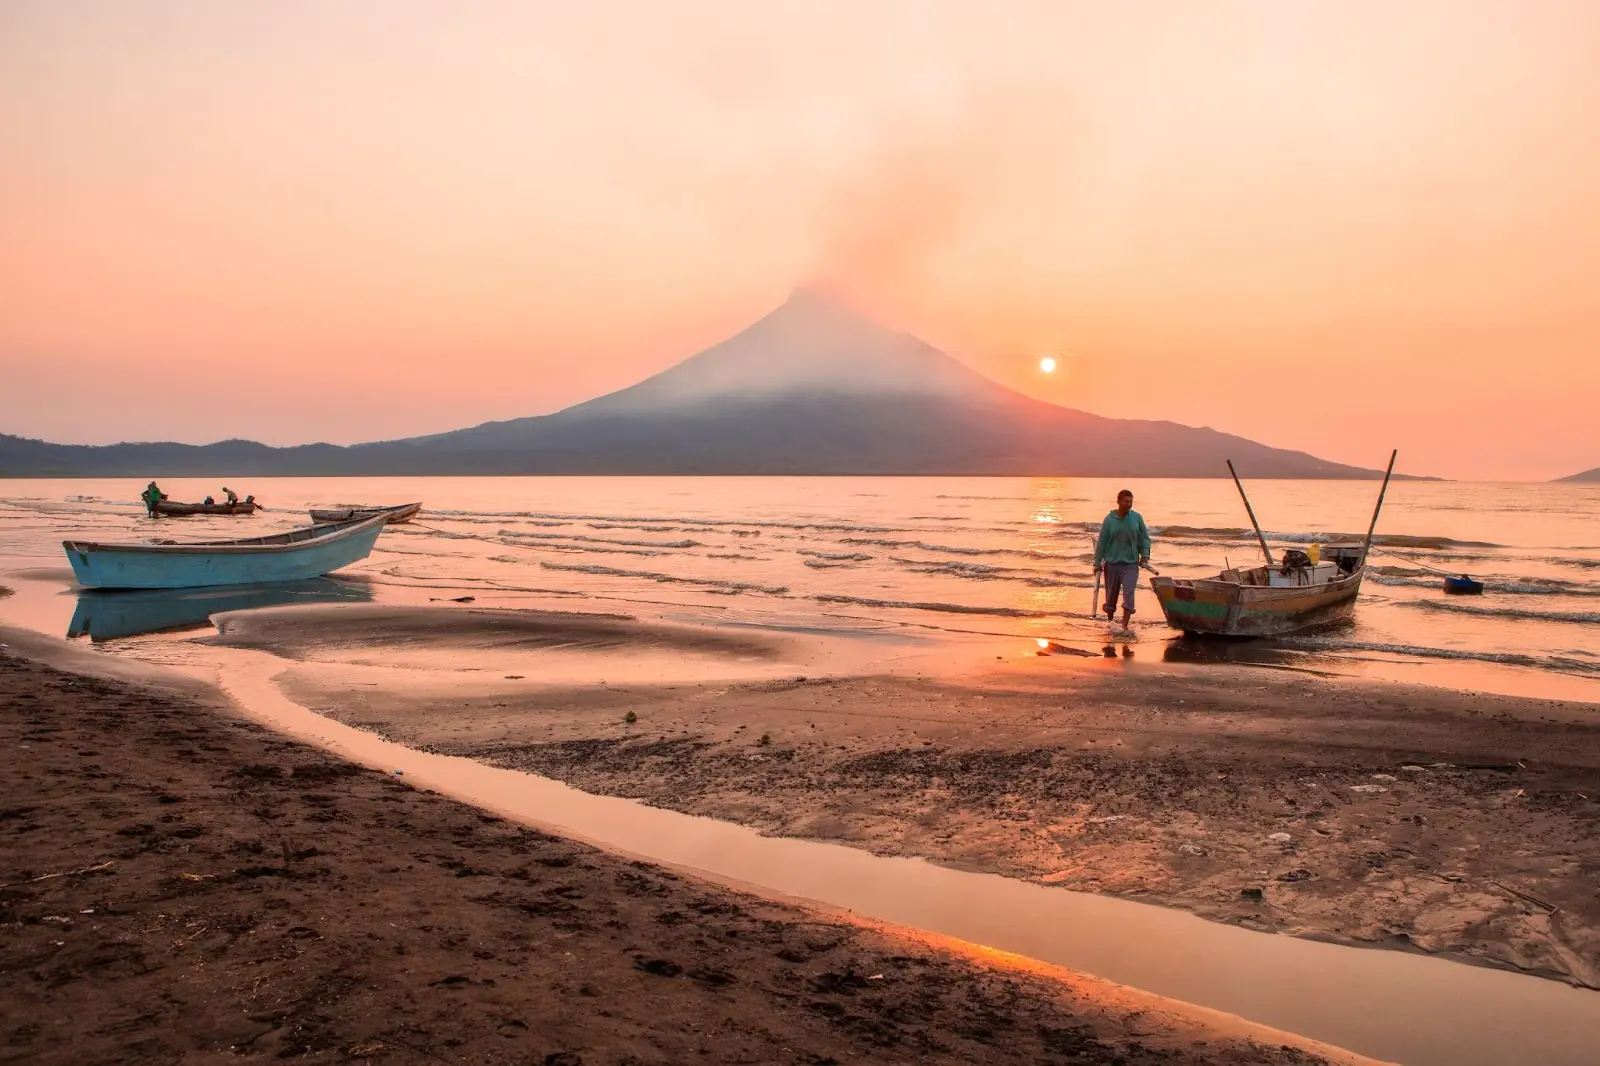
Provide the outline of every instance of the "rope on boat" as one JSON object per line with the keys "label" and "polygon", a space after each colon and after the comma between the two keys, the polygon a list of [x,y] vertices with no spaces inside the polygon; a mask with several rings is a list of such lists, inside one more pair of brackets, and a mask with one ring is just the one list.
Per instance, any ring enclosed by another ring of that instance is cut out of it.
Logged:
{"label": "rope on boat", "polygon": [[1449,577],[1458,576],[1459,571],[1444,570],[1430,565],[1416,558],[1400,554],[1384,548],[1374,547],[1370,551],[1408,562],[1438,574]]}

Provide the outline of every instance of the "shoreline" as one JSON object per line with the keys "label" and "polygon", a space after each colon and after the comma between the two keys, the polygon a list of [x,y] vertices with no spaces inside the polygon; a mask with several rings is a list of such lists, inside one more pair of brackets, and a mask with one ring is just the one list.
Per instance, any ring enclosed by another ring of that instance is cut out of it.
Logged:
{"label": "shoreline", "polygon": [[[796,677],[711,683],[577,685],[490,678],[498,658],[455,676],[448,697],[383,683],[383,626],[352,642],[351,626],[397,612],[340,607],[344,634],[333,648],[318,636],[318,610],[224,617],[214,643],[271,652],[281,659],[283,689],[313,711],[415,748],[533,772],[590,791],[749,826],[767,834],[838,842],[879,855],[922,856],[944,865],[1178,907],[1214,920],[1336,943],[1399,947],[1600,988],[1600,901],[1590,888],[1600,864],[1600,707],[1264,671],[1131,670],[1057,657],[1014,664],[963,681],[899,676]],[[410,640],[424,632],[447,648],[491,611],[408,607],[402,613]],[[355,660],[365,663],[359,688],[348,684]]]}
{"label": "shoreline", "polygon": [[10,839],[0,905],[11,929],[0,974],[10,1002],[30,1006],[0,1022],[0,1047],[40,1063],[105,1061],[107,1056],[299,1055],[314,1061],[633,1062],[708,1061],[1103,1062],[1365,1063],[1369,1060],[1212,1012],[966,945],[731,890],[509,822],[274,734],[233,714],[216,692],[163,671],[8,630],[0,659],[0,730],[32,753],[22,772],[5,778],[4,825]]}

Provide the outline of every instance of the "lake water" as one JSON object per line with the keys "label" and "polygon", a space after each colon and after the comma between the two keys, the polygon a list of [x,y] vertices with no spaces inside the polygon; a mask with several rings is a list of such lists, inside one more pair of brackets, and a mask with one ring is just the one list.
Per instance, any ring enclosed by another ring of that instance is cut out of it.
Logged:
{"label": "lake water", "polygon": [[[387,530],[370,559],[338,573],[379,599],[405,602],[470,594],[481,604],[568,605],[736,624],[830,631],[914,629],[923,636],[985,634],[1100,650],[1117,636],[1091,616],[1093,534],[1119,488],[1130,487],[1155,536],[1153,564],[1168,576],[1197,577],[1261,558],[1231,481],[985,478],[263,478],[234,482],[269,506],[255,517],[149,520],[137,501],[139,479],[0,480],[0,556],[38,566],[60,566],[62,537],[113,540],[246,536],[305,524],[309,505],[425,501],[417,522]],[[1280,641],[1237,643],[1185,640],[1165,627],[1149,588],[1141,589],[1136,657],[1161,661],[1253,661],[1475,689],[1600,701],[1600,486],[1399,482],[1389,488],[1372,564],[1352,626]],[[1370,482],[1262,481],[1245,484],[1274,549],[1364,534],[1379,486]],[[1484,597],[1445,596],[1437,570],[1469,573],[1487,584]],[[161,484],[173,499],[200,499],[219,485],[178,478]]]}

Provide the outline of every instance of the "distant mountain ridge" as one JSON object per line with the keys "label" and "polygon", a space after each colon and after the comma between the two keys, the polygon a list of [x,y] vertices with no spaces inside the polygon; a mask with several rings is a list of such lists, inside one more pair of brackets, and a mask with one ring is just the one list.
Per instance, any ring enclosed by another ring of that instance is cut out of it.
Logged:
{"label": "distant mountain ridge", "polygon": [[282,449],[237,439],[201,446],[166,443],[127,443],[100,447],[60,445],[0,435],[0,476],[190,476],[535,474],[968,475],[1217,477],[1232,457],[1246,476],[1260,478],[1375,478],[1382,472],[1322,460],[1303,452],[1272,448],[1229,434],[1162,421],[1111,419],[1036,400],[996,383],[916,337],[886,329],[817,289],[800,289],[781,307],[724,341],[636,384],[549,415],[500,421],[428,436],[347,446],[313,444]]}
{"label": "distant mountain ridge", "polygon": [[1600,483],[1600,466],[1556,480],[1559,483]]}

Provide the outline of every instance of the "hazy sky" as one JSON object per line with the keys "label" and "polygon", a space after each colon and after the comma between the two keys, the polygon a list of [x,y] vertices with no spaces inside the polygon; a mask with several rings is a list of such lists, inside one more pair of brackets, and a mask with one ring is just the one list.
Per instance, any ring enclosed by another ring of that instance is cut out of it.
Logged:
{"label": "hazy sky", "polygon": [[[481,3],[6,2],[0,5],[0,431],[74,442],[248,436],[274,443],[391,438],[549,410],[628,384],[739,329],[807,280],[842,285],[878,317],[943,347],[1008,385],[1097,413],[1208,425],[1343,461],[1377,466],[1395,444],[1407,469],[1463,477],[1545,478],[1600,464],[1600,8],[1593,0],[1261,2],[642,0]],[[1061,354],[1063,371],[1049,380],[1032,370],[1040,353]]]}

